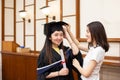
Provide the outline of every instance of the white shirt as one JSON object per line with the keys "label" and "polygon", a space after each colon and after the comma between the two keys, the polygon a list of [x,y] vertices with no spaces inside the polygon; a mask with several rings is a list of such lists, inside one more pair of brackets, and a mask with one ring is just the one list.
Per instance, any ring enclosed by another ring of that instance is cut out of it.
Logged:
{"label": "white shirt", "polygon": [[82,80],[99,80],[99,74],[100,68],[103,62],[105,54],[105,50],[100,46],[99,46],[95,48],[94,47],[90,47],[90,48],[87,54],[84,59],[83,66],[83,68],[87,68],[88,65],[91,60],[95,60],[97,63],[97,64],[91,75],[87,78],[82,75],[82,77],[81,75]]}

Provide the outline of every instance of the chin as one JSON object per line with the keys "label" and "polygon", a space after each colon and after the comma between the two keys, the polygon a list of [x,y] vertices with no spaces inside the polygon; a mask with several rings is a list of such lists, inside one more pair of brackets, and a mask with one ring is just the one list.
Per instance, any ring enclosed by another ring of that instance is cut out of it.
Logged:
{"label": "chin", "polygon": [[58,46],[62,43],[56,45],[58,45]]}

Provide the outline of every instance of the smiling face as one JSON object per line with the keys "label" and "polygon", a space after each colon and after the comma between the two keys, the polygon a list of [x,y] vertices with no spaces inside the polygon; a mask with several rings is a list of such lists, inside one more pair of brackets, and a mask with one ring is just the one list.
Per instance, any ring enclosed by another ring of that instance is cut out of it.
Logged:
{"label": "smiling face", "polygon": [[51,40],[52,44],[52,46],[57,47],[60,45],[63,40],[63,38],[64,36],[62,31],[56,31],[52,33],[50,38],[49,39]]}
{"label": "smiling face", "polygon": [[86,30],[86,34],[87,42],[90,43],[92,42],[91,34],[89,28],[87,26]]}
{"label": "smiling face", "polygon": [[87,42],[91,44],[92,46],[96,47],[97,45],[95,40],[91,33],[90,29],[89,28],[88,26],[86,29],[86,34]]}

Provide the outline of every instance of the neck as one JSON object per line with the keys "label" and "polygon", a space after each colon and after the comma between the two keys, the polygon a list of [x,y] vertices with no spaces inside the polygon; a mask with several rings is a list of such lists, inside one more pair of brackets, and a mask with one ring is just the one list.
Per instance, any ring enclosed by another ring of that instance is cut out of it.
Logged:
{"label": "neck", "polygon": [[93,47],[96,47],[97,45],[95,40],[93,43]]}
{"label": "neck", "polygon": [[53,43],[52,47],[54,48],[58,48],[58,45],[54,45]]}

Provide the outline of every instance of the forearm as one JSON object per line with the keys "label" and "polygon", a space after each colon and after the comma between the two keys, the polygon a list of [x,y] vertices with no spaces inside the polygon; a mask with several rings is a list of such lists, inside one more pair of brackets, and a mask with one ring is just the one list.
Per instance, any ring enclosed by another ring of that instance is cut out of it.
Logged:
{"label": "forearm", "polygon": [[72,40],[76,45],[77,46],[79,46],[79,42],[70,30],[68,30],[68,32]]}
{"label": "forearm", "polygon": [[45,78],[51,78],[59,76],[64,76],[68,75],[69,71],[68,68],[62,68],[61,70],[53,72],[52,72]]}
{"label": "forearm", "polygon": [[86,52],[88,51],[88,48],[81,46],[80,43],[69,29],[68,32],[72,40],[79,49]]}
{"label": "forearm", "polygon": [[91,60],[85,69],[85,66],[84,68],[80,66],[79,62],[75,59],[73,60],[73,64],[84,77],[89,77],[91,75],[97,64],[98,63],[94,60]]}
{"label": "forearm", "polygon": [[71,48],[73,53],[73,55],[77,55],[79,51],[78,47],[74,44],[74,42],[70,43]]}
{"label": "forearm", "polygon": [[66,37],[68,42],[69,42],[70,45],[73,52],[73,55],[77,55],[79,51],[78,47],[77,47],[68,34]]}
{"label": "forearm", "polygon": [[88,77],[86,76],[87,74],[87,73],[85,69],[84,70],[81,66],[76,68],[78,69],[78,70],[83,76]]}
{"label": "forearm", "polygon": [[55,71],[57,72],[51,72],[48,76],[47,74],[46,78],[51,78],[59,76],[59,71]]}

